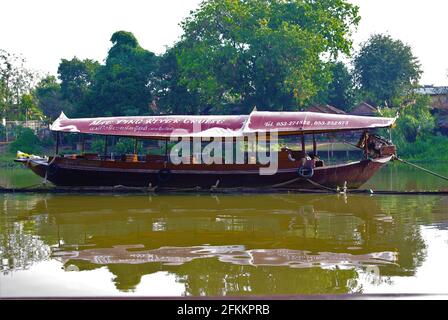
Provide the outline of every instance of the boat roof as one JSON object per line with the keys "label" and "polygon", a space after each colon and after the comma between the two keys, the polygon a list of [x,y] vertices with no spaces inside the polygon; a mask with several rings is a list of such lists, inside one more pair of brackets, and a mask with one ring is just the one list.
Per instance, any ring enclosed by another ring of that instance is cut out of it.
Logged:
{"label": "boat roof", "polygon": [[372,117],[308,112],[278,112],[254,111],[249,115],[170,115],[148,116],[116,117],[82,118],[70,119],[63,112],[50,126],[50,130],[57,132],[78,133],[101,135],[122,136],[159,139],[170,139],[174,137],[207,137],[211,138],[220,137],[240,137],[258,133],[268,134],[274,132],[283,135],[319,133],[384,128],[392,127],[397,118]]}

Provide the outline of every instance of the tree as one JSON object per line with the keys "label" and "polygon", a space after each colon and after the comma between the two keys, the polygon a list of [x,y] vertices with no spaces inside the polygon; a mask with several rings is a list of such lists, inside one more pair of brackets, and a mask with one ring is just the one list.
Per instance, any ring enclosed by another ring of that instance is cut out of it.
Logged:
{"label": "tree", "polygon": [[340,62],[336,62],[329,65],[329,69],[331,73],[331,82],[321,90],[313,102],[320,104],[329,104],[347,112],[350,111],[354,104],[355,94],[355,88],[354,80],[352,75],[344,63]]}
{"label": "tree", "polygon": [[189,90],[187,86],[181,83],[180,78],[179,66],[176,55],[177,46],[168,50],[164,55],[160,57],[158,67],[154,77],[151,88],[155,99],[157,111],[170,114],[200,114],[204,112],[200,105],[197,91]]}
{"label": "tree", "polygon": [[34,94],[34,90],[32,92],[27,94],[23,94],[20,101],[18,110],[19,112],[18,120],[24,121],[33,120],[42,120],[44,115],[43,114],[41,110],[39,109],[37,100]]}
{"label": "tree", "polygon": [[63,98],[61,87],[54,76],[48,75],[39,82],[35,89],[35,95],[38,102],[39,109],[42,110],[43,114],[51,120],[55,120],[59,116],[62,111],[68,115],[72,115],[74,112],[74,106],[67,100]]}
{"label": "tree", "polygon": [[182,23],[184,34],[178,46],[177,58],[179,63],[181,83],[190,90],[199,92],[201,105],[210,107],[215,112],[230,113],[235,107],[242,111],[250,111],[255,105],[260,109],[295,109],[311,100],[324,87],[332,80],[328,62],[342,53],[349,54],[352,44],[350,37],[352,28],[358,24],[358,7],[350,4],[343,0],[290,0],[286,1],[274,0],[209,0],[202,3],[201,7]]}
{"label": "tree", "polygon": [[379,105],[386,103],[390,106],[396,106],[400,104],[403,97],[409,93],[417,83],[422,74],[421,67],[417,59],[413,54],[410,46],[406,45],[401,41],[392,39],[389,35],[376,34],[370,37],[368,41],[363,44],[360,50],[355,57],[354,62],[356,80],[364,95],[372,104]]}
{"label": "tree", "polygon": [[435,127],[435,119],[430,110],[431,100],[428,96],[413,94],[411,102],[399,108],[382,108],[379,115],[386,117],[395,117],[398,110],[399,116],[396,122],[396,125],[392,132],[393,132],[394,141],[400,149],[411,147],[412,148],[414,142],[420,139],[424,140],[432,135]]}
{"label": "tree", "polygon": [[21,151],[27,153],[39,153],[41,149],[41,143],[38,137],[34,133],[31,129],[22,127],[18,127],[16,134],[16,140],[9,145],[9,151],[12,152]]}
{"label": "tree", "polygon": [[26,68],[25,66],[26,60],[21,56],[12,54],[0,49],[0,116],[15,120],[20,119],[25,114],[21,114],[21,110],[22,96],[29,93],[39,79],[39,75],[35,72]]}
{"label": "tree", "polygon": [[426,96],[418,96],[413,104],[407,106],[401,110],[401,114],[397,122],[397,125],[400,129],[404,137],[408,143],[413,143],[418,139],[427,136],[431,134],[435,127],[435,118],[431,115],[429,105],[430,107],[430,98]]}
{"label": "tree", "polygon": [[113,34],[111,38],[113,45],[109,51],[106,61],[106,64],[101,66],[95,74],[92,90],[88,97],[87,102],[88,109],[83,111],[83,115],[95,116],[104,115],[112,116],[127,115],[140,115],[149,114],[153,112],[150,107],[153,97],[150,89],[152,80],[157,66],[157,58],[154,53],[141,48],[133,34],[129,32],[120,31]]}
{"label": "tree", "polygon": [[[58,76],[61,81],[60,87],[60,91],[62,98],[75,107],[74,113],[79,116],[83,115],[87,97],[90,93],[93,81],[100,64],[96,61],[90,59],[80,60],[76,57],[70,60],[62,59],[58,69]],[[53,90],[57,90],[56,89],[53,85]]]}

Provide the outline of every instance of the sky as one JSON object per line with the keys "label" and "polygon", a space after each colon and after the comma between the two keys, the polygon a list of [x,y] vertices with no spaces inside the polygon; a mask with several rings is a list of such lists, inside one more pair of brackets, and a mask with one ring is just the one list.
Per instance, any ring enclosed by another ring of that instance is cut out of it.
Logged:
{"label": "sky", "polygon": [[[179,23],[193,10],[197,8],[201,0],[60,0],[1,0],[0,29],[0,48],[12,53],[22,54],[28,62],[28,67],[46,73],[56,74],[60,58],[71,59],[74,55],[81,59],[89,58],[103,62],[111,45],[109,40],[114,31],[123,30],[133,32],[142,47],[159,54],[178,40],[182,33]],[[448,44],[446,32],[448,28],[448,0],[348,0],[360,7],[361,22],[354,36],[355,49],[373,33],[386,33],[409,44],[420,61],[424,72],[421,84],[448,86]]]}

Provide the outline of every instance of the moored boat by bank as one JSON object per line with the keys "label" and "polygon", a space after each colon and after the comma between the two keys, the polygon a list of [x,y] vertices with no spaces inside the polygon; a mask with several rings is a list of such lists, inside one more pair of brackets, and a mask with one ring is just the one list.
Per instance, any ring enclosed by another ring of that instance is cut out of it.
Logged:
{"label": "moored boat by bank", "polygon": [[[285,188],[293,190],[303,189],[344,188],[357,189],[369,180],[377,171],[394,157],[396,152],[394,144],[371,132],[377,129],[390,127],[396,122],[394,118],[367,117],[306,112],[253,112],[249,115],[233,116],[164,116],[69,119],[62,114],[51,126],[57,137],[56,155],[46,158],[19,157],[16,161],[23,163],[40,176],[58,186],[118,186],[180,189],[189,188],[203,189],[224,188]],[[318,155],[316,135],[336,132],[361,132],[361,137],[356,145],[363,151],[363,158],[358,161],[335,165],[327,165]],[[168,147],[168,141],[177,143],[169,150],[165,146],[165,155],[137,155],[137,146],[133,154],[113,156],[107,149],[107,139],[111,136],[135,138],[136,145],[138,140],[163,140]],[[81,154],[59,155],[59,142],[61,133],[75,133],[83,135],[100,135],[106,138],[104,154],[86,153],[83,145]],[[293,149],[279,146],[278,137],[295,136],[298,148]],[[306,137],[312,137],[313,152],[306,151]],[[203,148],[204,141],[209,144]]]}

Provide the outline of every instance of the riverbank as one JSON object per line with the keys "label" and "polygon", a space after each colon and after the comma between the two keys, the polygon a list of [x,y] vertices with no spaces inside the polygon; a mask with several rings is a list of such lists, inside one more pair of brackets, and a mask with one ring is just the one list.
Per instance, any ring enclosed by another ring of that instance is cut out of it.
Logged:
{"label": "riverbank", "polygon": [[20,167],[20,164],[14,162],[14,160],[16,157],[16,155],[12,153],[8,152],[0,152],[0,168],[11,168]]}
{"label": "riverbank", "polygon": [[448,162],[448,137],[444,136],[429,136],[424,139],[420,139],[413,143],[397,143],[398,155],[403,158],[411,161],[418,162],[439,161]]}

